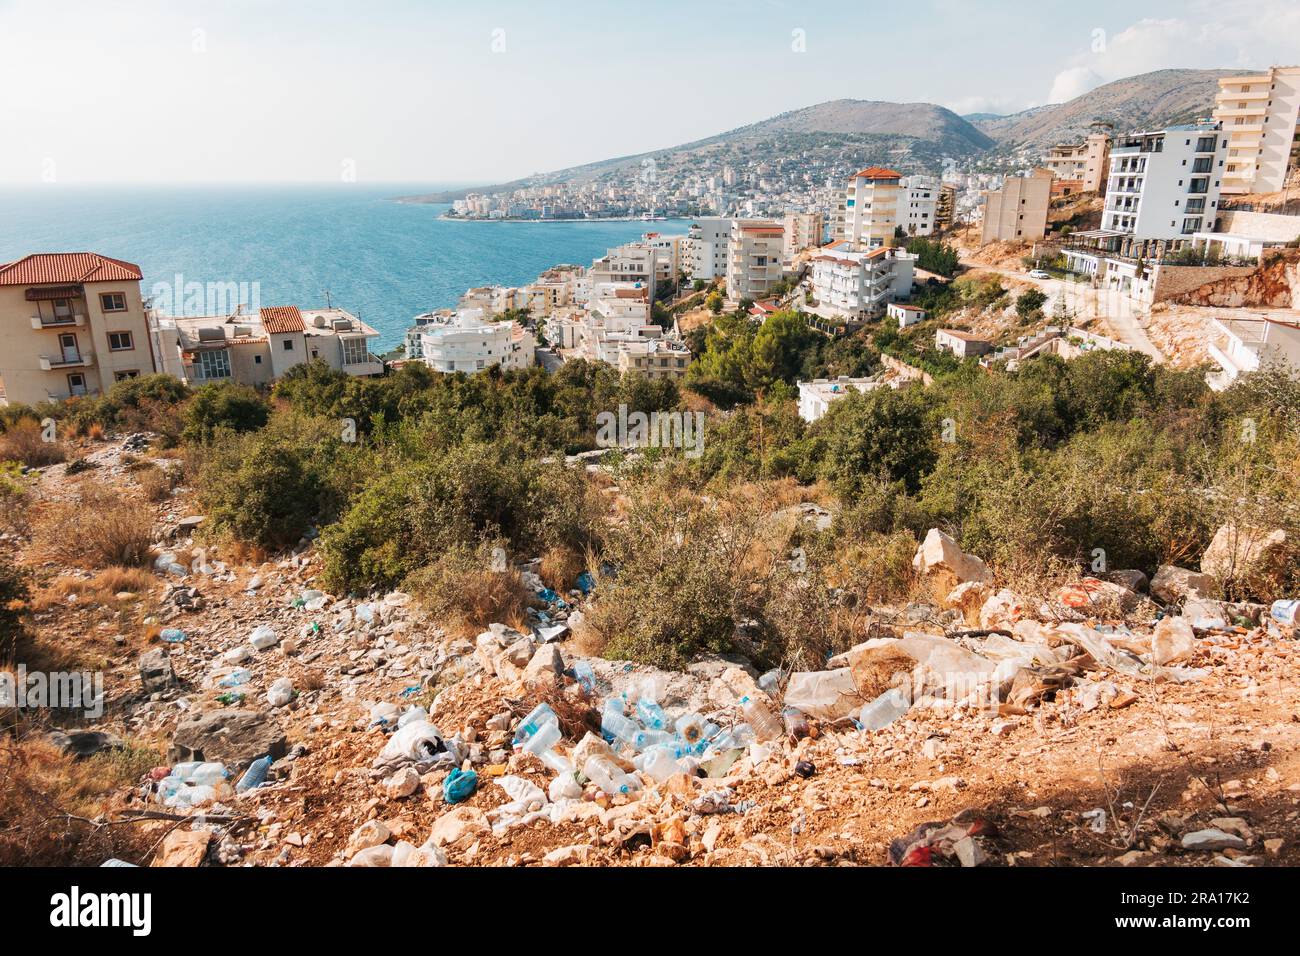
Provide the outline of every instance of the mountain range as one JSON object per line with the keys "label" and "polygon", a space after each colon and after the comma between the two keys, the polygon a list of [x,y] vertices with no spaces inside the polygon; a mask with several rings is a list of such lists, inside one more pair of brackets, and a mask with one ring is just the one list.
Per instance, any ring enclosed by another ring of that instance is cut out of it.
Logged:
{"label": "mountain range", "polygon": [[707,138],[661,150],[609,159],[490,186],[405,198],[417,202],[448,202],[472,192],[508,192],[520,188],[564,182],[579,183],[615,177],[652,164],[657,171],[666,172],[698,164],[700,160],[795,162],[817,151],[852,155],[860,165],[887,164],[905,173],[940,170],[946,157],[960,161],[1017,152],[1044,153],[1052,144],[1081,140],[1095,120],[1110,123],[1118,133],[1188,120],[1211,113],[1218,79],[1230,71],[1169,69],[1113,81],[1065,103],[1041,106],[1005,116],[981,112],[964,117],[935,104],[840,99],[789,112]]}

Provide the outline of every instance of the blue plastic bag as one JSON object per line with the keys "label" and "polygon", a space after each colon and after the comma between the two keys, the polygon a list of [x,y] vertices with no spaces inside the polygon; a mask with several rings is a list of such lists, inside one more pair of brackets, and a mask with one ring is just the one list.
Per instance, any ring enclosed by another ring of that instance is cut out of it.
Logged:
{"label": "blue plastic bag", "polygon": [[477,774],[474,770],[464,771],[458,768],[453,768],[443,782],[443,792],[445,801],[452,804],[461,802],[469,798],[477,788]]}

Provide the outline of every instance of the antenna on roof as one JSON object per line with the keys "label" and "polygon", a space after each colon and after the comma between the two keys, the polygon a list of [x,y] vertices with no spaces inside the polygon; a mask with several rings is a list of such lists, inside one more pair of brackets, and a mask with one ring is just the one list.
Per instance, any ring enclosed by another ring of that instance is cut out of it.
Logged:
{"label": "antenna on roof", "polygon": [[327,305],[327,309],[332,308],[331,295],[331,291],[327,289],[322,291],[326,299]]}

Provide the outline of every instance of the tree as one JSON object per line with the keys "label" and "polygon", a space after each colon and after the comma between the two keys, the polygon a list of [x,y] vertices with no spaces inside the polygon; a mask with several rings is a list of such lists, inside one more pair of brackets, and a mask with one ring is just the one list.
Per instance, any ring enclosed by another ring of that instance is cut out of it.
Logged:
{"label": "tree", "polygon": [[724,302],[723,297],[719,292],[715,291],[706,296],[706,306],[716,315],[721,314]]}
{"label": "tree", "polygon": [[1021,319],[1028,320],[1037,314],[1041,315],[1041,310],[1047,299],[1047,295],[1039,289],[1031,288],[1022,293],[1016,300],[1016,311]]}

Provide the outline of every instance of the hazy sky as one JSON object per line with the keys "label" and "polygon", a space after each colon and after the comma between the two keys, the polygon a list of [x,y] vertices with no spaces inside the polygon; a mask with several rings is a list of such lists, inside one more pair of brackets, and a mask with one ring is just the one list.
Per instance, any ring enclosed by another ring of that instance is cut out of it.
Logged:
{"label": "hazy sky", "polygon": [[961,112],[1010,112],[1070,98],[1111,79],[1166,67],[1255,68],[1300,61],[1300,0],[1095,0],[1087,4],[1039,0],[913,0],[907,3],[759,0],[527,0],[219,0],[0,0],[0,183],[229,181],[493,181],[682,143],[836,97],[937,103]]}

